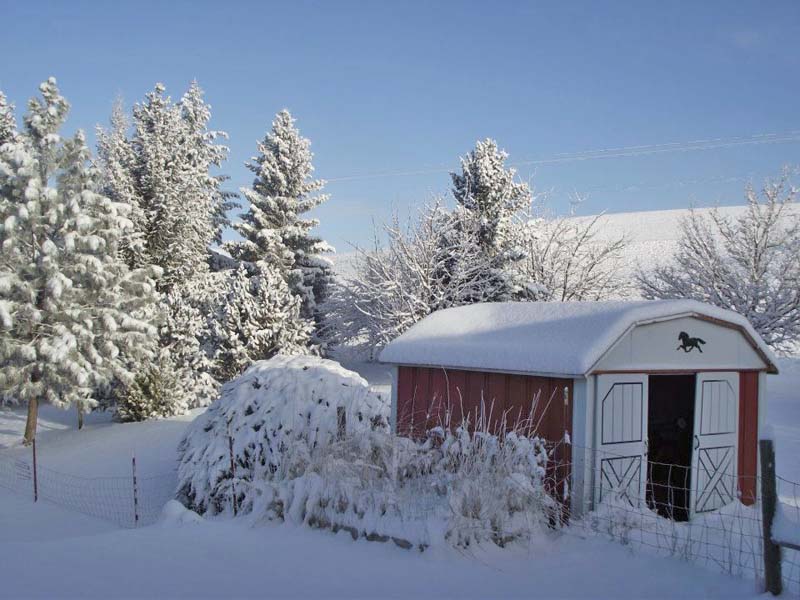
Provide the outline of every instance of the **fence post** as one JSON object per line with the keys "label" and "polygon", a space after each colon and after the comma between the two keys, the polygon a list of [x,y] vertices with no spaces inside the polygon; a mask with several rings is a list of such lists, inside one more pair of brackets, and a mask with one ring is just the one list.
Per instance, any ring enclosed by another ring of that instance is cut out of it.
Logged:
{"label": "fence post", "polygon": [[34,502],[38,502],[38,485],[37,462],[36,441],[35,436],[32,442],[32,451],[33,473],[33,482]]}
{"label": "fence post", "polygon": [[235,476],[236,478],[235,464],[233,448],[233,439],[231,435],[229,435],[229,449],[231,472],[232,507],[234,516],[237,516],[238,511],[237,508],[237,501],[235,487]]}
{"label": "fence post", "polygon": [[341,441],[346,438],[346,411],[344,406],[338,406],[337,409],[337,439]]}
{"label": "fence post", "polygon": [[134,528],[138,527],[139,516],[138,511],[138,493],[137,484],[136,463],[135,454],[132,458],[132,473],[133,495],[134,521]]}
{"label": "fence post", "polygon": [[781,563],[781,547],[772,540],[772,529],[776,508],[777,499],[774,446],[772,440],[763,439],[758,442],[760,447],[761,478],[763,543],[764,566],[766,590],[776,596],[781,594],[782,590]]}

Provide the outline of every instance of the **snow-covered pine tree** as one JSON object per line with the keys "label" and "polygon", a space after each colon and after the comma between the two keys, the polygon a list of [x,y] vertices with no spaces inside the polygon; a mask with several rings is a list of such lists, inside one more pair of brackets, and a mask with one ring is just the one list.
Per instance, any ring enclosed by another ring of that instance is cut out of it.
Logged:
{"label": "snow-covered pine tree", "polygon": [[145,102],[134,107],[134,135],[132,143],[137,160],[134,174],[147,224],[145,243],[150,263],[157,265],[164,270],[164,276],[159,283],[161,290],[168,291],[173,285],[207,271],[207,247],[214,237],[213,209],[208,196],[196,193],[203,186],[197,179],[203,174],[195,160],[197,151],[190,138],[190,132],[182,116],[182,109],[164,95],[165,87],[158,83],[154,90],[146,95]]}
{"label": "snow-covered pine tree", "polygon": [[247,166],[256,176],[251,189],[240,190],[250,205],[248,211],[241,215],[242,221],[233,226],[244,240],[230,245],[231,254],[237,259],[252,263],[267,263],[279,267],[292,292],[301,298],[301,314],[306,318],[313,318],[318,324],[323,320],[318,307],[327,298],[332,276],[331,262],[321,255],[333,251],[332,247],[310,231],[319,224],[317,220],[302,217],[308,212],[328,199],[328,195],[318,194],[325,182],[311,179],[313,171],[310,141],[302,137],[289,111],[283,110],[277,114],[270,131],[258,146],[258,154]]}
{"label": "snow-covered pine tree", "polygon": [[97,128],[98,164],[102,173],[103,193],[112,200],[129,205],[129,215],[132,225],[126,233],[122,245],[123,254],[130,268],[140,268],[150,263],[145,244],[147,229],[147,222],[144,208],[135,177],[137,165],[137,156],[128,137],[130,124],[121,99],[117,99],[114,104],[110,121],[110,129]]}
{"label": "snow-covered pine tree", "polygon": [[165,94],[163,85],[157,84],[153,92],[147,94],[145,102],[134,107],[134,136],[129,140],[127,135],[129,124],[120,103],[115,104],[111,119],[111,130],[98,130],[98,151],[104,176],[104,186],[109,197],[130,204],[134,230],[129,245],[132,265],[155,264],[165,269],[165,276],[159,284],[162,289],[169,290],[174,283],[205,272],[209,243],[221,241],[221,230],[228,225],[226,212],[236,206],[230,199],[235,195],[220,188],[227,176],[210,174],[212,169],[220,167],[228,153],[228,148],[217,143],[216,139],[228,137],[225,132],[209,130],[210,108],[203,100],[203,93],[196,81],[191,86],[179,103],[175,104]]}
{"label": "snow-covered pine tree", "polygon": [[221,166],[228,156],[229,148],[217,143],[217,139],[228,139],[227,132],[207,129],[211,115],[211,106],[205,103],[202,90],[195,79],[180,101],[181,113],[188,132],[186,158],[196,169],[195,188],[193,192],[198,207],[210,207],[213,241],[220,244],[222,240],[222,231],[230,225],[227,212],[239,206],[233,200],[237,194],[222,189],[222,184],[230,178],[224,175],[212,175],[210,170]]}
{"label": "snow-covered pine tree", "polygon": [[505,165],[508,154],[498,148],[496,141],[487,139],[477,142],[475,148],[465,157],[461,158],[461,173],[451,173],[453,195],[458,205],[457,210],[464,212],[486,257],[490,259],[496,280],[494,300],[503,300],[527,297],[525,283],[517,281],[512,266],[525,257],[523,238],[519,217],[531,206],[532,197],[529,185],[516,181],[516,170]]}
{"label": "snow-covered pine tree", "polygon": [[166,317],[165,322],[161,329],[161,341],[164,351],[180,376],[186,397],[182,402],[189,408],[206,406],[216,399],[219,386],[214,377],[216,366],[214,359],[213,325],[210,319],[220,303],[224,284],[223,274],[215,273],[208,273],[200,277],[193,278],[173,288],[164,298]]}
{"label": "snow-covered pine tree", "polygon": [[[132,390],[120,400],[122,405],[135,403],[136,407],[120,408],[129,415],[163,415],[165,410],[179,411],[180,406],[194,407],[207,404],[216,396],[217,382],[212,378],[214,349],[210,347],[209,315],[215,308],[212,304],[221,294],[214,286],[225,279],[209,273],[210,244],[221,239],[222,228],[228,223],[226,213],[232,206],[232,194],[221,189],[226,176],[211,174],[227,158],[228,148],[217,143],[226,133],[207,129],[211,112],[197,83],[193,82],[179,103],[173,104],[160,83],[133,112],[133,135],[129,142],[123,112],[118,109],[112,117],[112,130],[100,135],[100,150],[107,188],[132,205],[140,217],[137,228],[140,245],[130,244],[133,261],[157,265],[164,269],[165,275],[159,283],[164,321],[161,330],[161,355],[142,372],[137,390]],[[181,381],[180,392],[173,392],[173,406],[165,407],[163,399],[170,396],[157,391],[156,387],[176,377]],[[151,414],[145,406],[145,391],[153,392]],[[165,369],[173,372],[168,376],[157,372]]]}
{"label": "snow-covered pine tree", "polygon": [[302,317],[300,299],[292,293],[279,270],[265,262],[260,262],[255,266],[250,266],[251,273],[246,265],[240,265],[239,269],[226,271],[227,285],[218,313],[213,321],[218,371],[218,378],[224,381],[237,376],[254,361],[270,358],[277,354],[305,354],[309,352],[313,323]]}
{"label": "snow-covered pine tree", "polygon": [[91,165],[83,134],[79,132],[72,140],[63,141],[58,132],[70,107],[59,92],[53,77],[39,86],[43,99],[31,99],[18,139],[0,148],[0,287],[0,385],[9,395],[29,404],[25,440],[29,442],[35,437],[39,402],[46,401],[63,408],[75,403],[84,410],[93,404],[92,391],[98,385],[113,379],[131,380],[133,364],[152,355],[157,328],[138,316],[152,306],[157,270],[129,270],[121,258],[119,247],[124,227],[130,226],[125,205],[116,203],[98,193],[100,176]]}
{"label": "snow-covered pine tree", "polygon": [[8,102],[6,97],[2,91],[0,91],[0,146],[7,142],[13,141],[17,134],[17,126],[14,111],[14,106]]}
{"label": "snow-covered pine tree", "polygon": [[185,413],[189,407],[186,402],[187,396],[183,387],[184,383],[180,376],[180,369],[171,358],[169,354],[161,353],[158,359],[141,367],[130,385],[126,386],[116,406],[116,417],[123,422],[143,421],[148,419],[169,417]]}

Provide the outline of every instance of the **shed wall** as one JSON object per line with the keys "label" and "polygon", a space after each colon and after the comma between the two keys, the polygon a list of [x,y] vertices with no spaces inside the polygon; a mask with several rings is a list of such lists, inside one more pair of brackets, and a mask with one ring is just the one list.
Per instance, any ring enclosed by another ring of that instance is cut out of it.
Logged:
{"label": "shed wall", "polygon": [[397,399],[397,433],[413,437],[424,436],[427,430],[440,425],[457,426],[467,417],[472,427],[483,416],[491,431],[510,430],[518,426],[526,433],[534,433],[554,443],[563,440],[565,432],[571,433],[573,380],[502,373],[439,368],[400,366],[398,370]]}
{"label": "shed wall", "polygon": [[[571,448],[564,444],[565,434],[572,435],[573,401],[573,380],[503,373],[453,369],[407,366],[398,367],[396,419],[398,434],[420,439],[432,428],[441,425],[456,428],[467,418],[472,430],[483,419],[489,430],[495,433],[516,429],[526,435],[534,434],[547,441],[552,450],[547,471],[547,485],[557,499],[564,497],[571,474]],[[568,500],[564,505],[565,515],[569,509]]]}

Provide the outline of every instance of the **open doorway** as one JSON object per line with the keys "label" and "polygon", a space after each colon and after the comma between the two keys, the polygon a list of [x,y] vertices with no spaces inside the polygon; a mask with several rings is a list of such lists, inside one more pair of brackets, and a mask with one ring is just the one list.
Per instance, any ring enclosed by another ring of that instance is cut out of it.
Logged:
{"label": "open doorway", "polygon": [[690,506],[691,467],[695,395],[695,375],[651,375],[649,379],[648,418],[648,468],[647,499],[650,506],[663,516],[679,521],[688,521]]}

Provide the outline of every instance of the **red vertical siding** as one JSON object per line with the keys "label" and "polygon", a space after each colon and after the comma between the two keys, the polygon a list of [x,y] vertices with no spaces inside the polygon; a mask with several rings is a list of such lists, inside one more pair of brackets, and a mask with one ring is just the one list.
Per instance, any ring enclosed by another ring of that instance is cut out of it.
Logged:
{"label": "red vertical siding", "polygon": [[406,407],[411,404],[410,400],[413,396],[413,388],[414,370],[408,367],[399,367],[397,378],[397,398],[403,398],[407,400],[402,403],[398,403],[396,417],[396,427],[399,434],[408,435],[410,431],[412,419],[410,411],[406,411]]}
{"label": "red vertical siding", "polygon": [[[466,420],[472,430],[483,415],[492,431],[511,430],[522,425],[523,433],[539,435],[553,446],[547,470],[547,489],[559,500],[564,496],[571,471],[571,450],[563,443],[565,431],[571,434],[572,414],[572,402],[564,403],[564,389],[572,399],[572,380],[489,372],[419,367],[400,367],[397,392],[398,434],[421,438],[433,427],[447,423],[452,430]],[[563,503],[564,517],[569,513],[569,498]]]}
{"label": "red vertical siding", "polygon": [[464,414],[468,413],[469,407],[469,401],[467,395],[467,372],[458,370],[447,371],[448,379],[448,406],[449,414],[448,426],[452,423],[459,423],[462,421]]}
{"label": "red vertical siding", "polygon": [[499,431],[501,427],[506,428],[504,416],[507,397],[507,382],[509,375],[500,373],[488,373],[487,378],[485,401],[486,416],[491,431]]}
{"label": "red vertical siding", "polygon": [[430,369],[430,401],[428,405],[428,412],[426,424],[426,429],[429,430],[438,426],[444,426],[446,417],[447,407],[446,405],[448,396],[447,375],[445,369]]}
{"label": "red vertical siding", "polygon": [[531,427],[531,403],[528,391],[528,382],[526,377],[521,375],[509,375],[505,410],[507,423],[511,427],[521,427],[525,432],[530,431]]}
{"label": "red vertical siding", "polygon": [[482,408],[486,403],[488,394],[486,388],[486,374],[481,372],[471,371],[465,372],[467,380],[467,393],[466,414],[465,416],[473,428],[483,411]]}
{"label": "red vertical siding", "polygon": [[572,406],[564,403],[564,387],[571,397],[572,380],[464,370],[420,367],[399,367],[397,394],[398,409],[398,432],[405,435],[422,436],[428,428],[444,423],[448,413],[451,427],[456,427],[467,417],[472,428],[482,413],[487,415],[491,429],[498,430],[504,425],[505,430],[514,428],[520,421],[528,421],[536,429],[535,433],[551,442],[561,441],[565,431],[571,430]]}
{"label": "red vertical siding", "polygon": [[750,505],[754,503],[757,495],[757,460],[758,438],[758,372],[740,372],[738,462],[739,488],[743,504]]}

